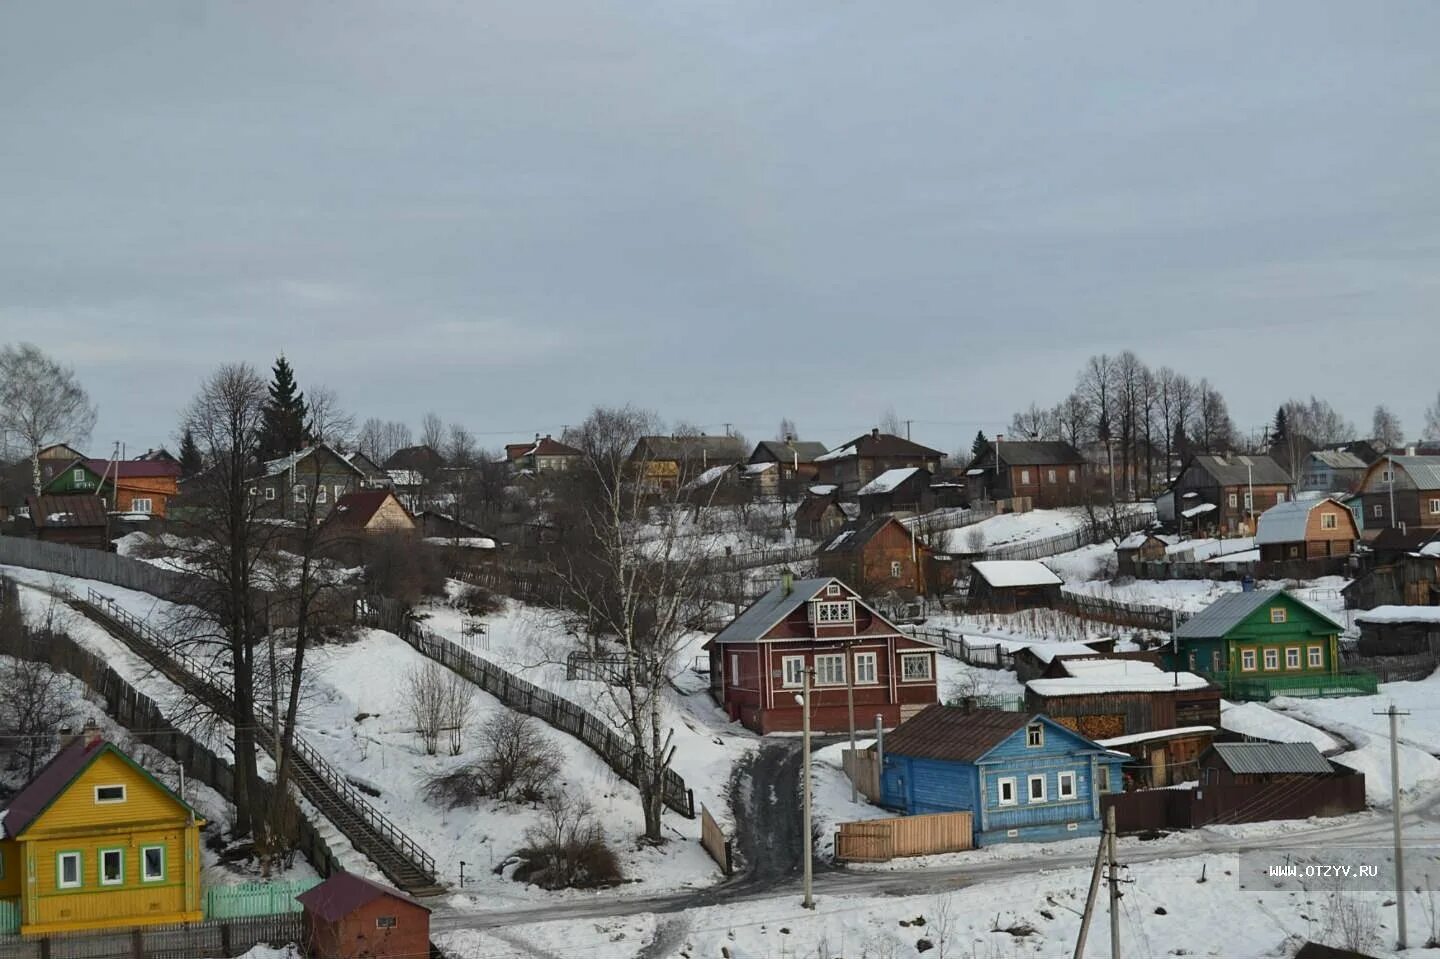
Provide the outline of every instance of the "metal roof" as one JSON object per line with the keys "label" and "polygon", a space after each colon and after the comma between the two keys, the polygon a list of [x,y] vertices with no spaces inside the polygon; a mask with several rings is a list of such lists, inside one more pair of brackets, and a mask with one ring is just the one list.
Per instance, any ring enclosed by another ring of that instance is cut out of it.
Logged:
{"label": "metal roof", "polygon": [[979,456],[978,462],[994,462],[993,453],[997,444],[1000,460],[1004,463],[1013,466],[1069,465],[1085,463],[1084,457],[1071,443],[1060,441],[1009,441],[1002,438]]}
{"label": "metal roof", "polygon": [[1251,483],[1258,485],[1289,485],[1292,481],[1289,473],[1267,455],[1226,455],[1203,454],[1193,456],[1193,464],[1206,472],[1222,487],[1245,485]]}
{"label": "metal roof", "polygon": [[1320,616],[1340,630],[1344,628],[1330,616],[1284,590],[1277,589],[1246,591],[1224,595],[1180,626],[1175,633],[1178,639],[1202,639],[1223,637],[1254,612],[1282,595]]}
{"label": "metal roof", "polygon": [[1386,457],[1402,469],[1411,479],[1418,489],[1426,491],[1440,490],[1440,455],[1402,455]]}
{"label": "metal roof", "polygon": [[1314,460],[1331,469],[1358,470],[1363,470],[1367,468],[1365,461],[1351,452],[1344,450],[1316,450],[1309,454],[1309,458]]}
{"label": "metal roof", "polygon": [[985,709],[968,710],[936,704],[928,707],[898,727],[883,740],[886,754],[968,762],[977,761],[1011,735],[1033,720],[1028,713]]}
{"label": "metal roof", "polygon": [[1272,743],[1262,742],[1216,742],[1211,747],[1220,760],[1234,774],[1331,774],[1334,769],[1311,742]]}
{"label": "metal roof", "polygon": [[[787,593],[783,583],[773,588],[733,620],[710,641],[721,644],[735,642],[755,642],[776,625],[823,590],[825,586],[838,581],[830,577],[795,580]],[[853,598],[854,594],[846,588],[846,596]]]}
{"label": "metal roof", "polygon": [[37,530],[51,528],[106,527],[108,520],[105,504],[98,496],[87,494],[77,494],[26,496],[26,502],[29,507],[31,520]]}
{"label": "metal roof", "polygon": [[335,922],[349,915],[378,898],[389,897],[430,912],[429,908],[403,892],[345,871],[333,874],[317,886],[295,897],[303,905],[314,915],[326,922]]}
{"label": "metal roof", "polygon": [[1294,500],[1278,504],[1264,511],[1259,518],[1255,539],[1256,545],[1302,542],[1306,540],[1310,514],[1315,508],[1328,504],[1345,514],[1345,522],[1353,525],[1353,516],[1347,507],[1328,497],[1314,499]]}
{"label": "metal roof", "polygon": [[782,441],[760,441],[750,457],[750,462],[755,462],[762,451],[768,453],[776,462],[793,463],[797,457],[800,463],[812,463],[816,458],[825,454],[827,450],[823,443],[797,440],[789,443]]}

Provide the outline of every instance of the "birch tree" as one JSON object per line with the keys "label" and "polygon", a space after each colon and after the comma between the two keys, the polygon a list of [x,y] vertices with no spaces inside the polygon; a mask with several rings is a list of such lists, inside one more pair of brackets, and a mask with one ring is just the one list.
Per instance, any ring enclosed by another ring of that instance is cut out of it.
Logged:
{"label": "birch tree", "polygon": [[23,446],[30,458],[33,493],[40,495],[42,484],[39,453],[46,444],[62,441],[80,445],[88,440],[96,418],[96,409],[72,369],[53,359],[32,343],[21,343],[0,348],[0,434],[12,434]]}

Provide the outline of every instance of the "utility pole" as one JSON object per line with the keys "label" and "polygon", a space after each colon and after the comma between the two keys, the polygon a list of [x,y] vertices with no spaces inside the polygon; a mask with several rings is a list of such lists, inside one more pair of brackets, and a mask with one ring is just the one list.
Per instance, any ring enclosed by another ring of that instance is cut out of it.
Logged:
{"label": "utility pole", "polygon": [[1407,948],[1407,928],[1405,908],[1405,893],[1398,750],[1398,717],[1409,715],[1409,711],[1398,710],[1393,703],[1384,711],[1372,711],[1376,715],[1387,715],[1389,719],[1390,745],[1390,758],[1392,782],[1391,794],[1392,802],[1395,876],[1398,934],[1398,949],[1402,951]]}
{"label": "utility pole", "polygon": [[1108,847],[1109,834],[1108,816],[1107,824],[1098,844],[1091,879],[1076,945],[1072,959],[1082,959],[1100,883]]}
{"label": "utility pole", "polygon": [[1111,942],[1111,959],[1121,959],[1119,915],[1119,902],[1120,898],[1118,866],[1116,860],[1115,816],[1114,807],[1107,807],[1105,823],[1106,853],[1108,861],[1109,911]]}
{"label": "utility pole", "polygon": [[803,908],[814,910],[812,891],[812,849],[811,796],[812,790],[810,760],[811,718],[811,667],[806,667],[803,671],[802,748],[803,812]]}
{"label": "utility pole", "polygon": [[860,769],[859,759],[856,744],[854,701],[854,683],[853,670],[855,659],[852,642],[845,645],[846,658],[845,669],[847,689],[847,706],[849,737],[849,745],[851,757],[851,802],[857,805],[859,800],[857,782]]}

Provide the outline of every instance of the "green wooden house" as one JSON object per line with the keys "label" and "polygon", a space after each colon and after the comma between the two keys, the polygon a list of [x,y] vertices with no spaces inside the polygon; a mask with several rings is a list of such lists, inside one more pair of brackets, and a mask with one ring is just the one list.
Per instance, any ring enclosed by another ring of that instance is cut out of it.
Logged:
{"label": "green wooden house", "polygon": [[1277,695],[1304,696],[1333,696],[1374,694],[1377,681],[1372,674],[1342,670],[1338,638],[1344,627],[1328,615],[1283,590],[1249,590],[1225,595],[1175,630],[1170,667],[1200,672],[1223,689],[1227,698],[1241,700],[1265,700]]}

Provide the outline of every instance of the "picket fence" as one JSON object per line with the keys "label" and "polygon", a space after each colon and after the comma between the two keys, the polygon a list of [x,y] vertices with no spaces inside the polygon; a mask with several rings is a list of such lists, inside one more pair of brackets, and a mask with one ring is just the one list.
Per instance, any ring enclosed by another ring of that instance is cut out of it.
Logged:
{"label": "picket fence", "polygon": [[278,915],[301,912],[302,908],[296,897],[321,883],[319,877],[283,882],[251,883],[211,887],[205,890],[203,904],[204,917],[208,920],[216,920]]}

